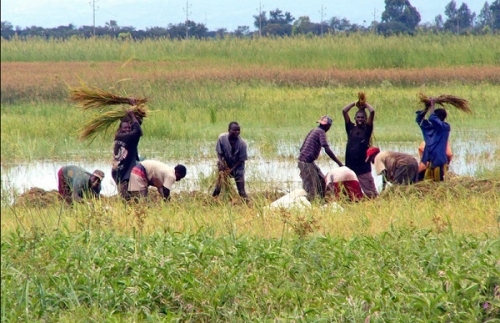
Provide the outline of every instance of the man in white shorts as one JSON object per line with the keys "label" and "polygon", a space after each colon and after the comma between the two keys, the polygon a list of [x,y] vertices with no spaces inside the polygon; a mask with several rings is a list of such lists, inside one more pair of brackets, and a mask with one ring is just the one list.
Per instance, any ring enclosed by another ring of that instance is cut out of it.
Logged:
{"label": "man in white shorts", "polygon": [[146,197],[148,193],[148,187],[153,186],[157,188],[161,196],[167,201],[170,197],[170,192],[173,185],[176,181],[179,181],[186,176],[186,166],[179,164],[173,168],[161,162],[152,160],[144,160],[137,164],[132,170],[129,183],[128,191],[134,196]]}

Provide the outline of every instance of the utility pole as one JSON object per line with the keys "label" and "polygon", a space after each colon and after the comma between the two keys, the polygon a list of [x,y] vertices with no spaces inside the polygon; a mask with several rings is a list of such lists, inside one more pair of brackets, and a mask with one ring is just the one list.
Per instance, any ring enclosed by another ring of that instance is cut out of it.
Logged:
{"label": "utility pole", "polygon": [[258,8],[259,12],[259,37],[263,36],[262,35],[261,33],[262,25],[262,7],[263,7],[260,1],[259,4],[259,10]]}
{"label": "utility pole", "polygon": [[188,1],[186,1],[186,7],[184,9],[186,13],[186,20],[185,24],[186,30],[186,39],[188,39],[189,35],[188,29],[189,27],[189,15],[191,12],[189,10],[190,6]]}
{"label": "utility pole", "polygon": [[324,10],[325,9],[326,9],[322,4],[321,7],[321,12],[320,10],[321,17],[320,24],[321,36],[323,36],[323,24],[324,20],[323,20],[325,15]]}
{"label": "utility pole", "polygon": [[[374,8],[373,21],[374,22],[377,20],[376,19],[376,8]],[[374,34],[375,32],[375,22],[374,24],[373,22],[373,28]]]}
{"label": "utility pole", "polygon": [[92,0],[92,2],[89,2],[89,5],[92,6],[93,16],[93,35],[95,38],[95,14],[96,10],[100,9],[97,7],[96,9],[96,4],[95,6],[96,0]]}

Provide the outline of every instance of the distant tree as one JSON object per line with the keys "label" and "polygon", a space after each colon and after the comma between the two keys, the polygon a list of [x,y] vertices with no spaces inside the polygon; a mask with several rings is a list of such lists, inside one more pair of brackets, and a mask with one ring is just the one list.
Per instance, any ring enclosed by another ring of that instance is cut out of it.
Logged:
{"label": "distant tree", "polygon": [[266,12],[262,11],[259,15],[254,15],[254,25],[259,31],[263,35],[267,35],[269,36],[274,35],[278,36],[291,35],[292,31],[291,23],[296,19],[288,12],[283,13],[278,7],[276,10],[271,10],[269,14],[270,16],[268,19],[266,16]]}
{"label": "distant tree", "polygon": [[306,34],[310,32],[312,32],[313,25],[310,20],[311,19],[307,16],[301,16],[296,20],[295,20],[292,26],[292,34],[296,35],[301,34]]}
{"label": "distant tree", "polygon": [[490,6],[488,2],[485,2],[477,18],[477,27],[481,29],[487,27],[491,29],[493,28],[494,22],[493,12],[491,11]]}
{"label": "distant tree", "polygon": [[269,14],[270,16],[269,21],[268,19],[268,24],[276,24],[283,25],[290,24],[296,19],[288,12],[283,13],[280,9],[277,8],[276,10],[271,10]]}
{"label": "distant tree", "polygon": [[345,18],[341,18],[343,19],[333,16],[329,21],[329,25],[334,32],[343,31],[347,31],[351,29],[352,27],[350,21]]}
{"label": "distant tree", "polygon": [[263,36],[282,36],[280,37],[287,36],[291,36],[292,32],[292,25],[288,24],[285,25],[281,24],[268,24],[264,27],[263,27],[261,32]]}
{"label": "distant tree", "polygon": [[492,12],[493,22],[493,28],[497,30],[500,30],[500,0],[495,0],[490,6],[491,14]]}
{"label": "distant tree", "polygon": [[234,35],[237,37],[245,37],[249,35],[250,33],[249,26],[238,26],[236,30],[234,31]]}
{"label": "distant tree", "polygon": [[440,13],[439,15],[435,17],[435,24],[438,30],[442,30],[444,28],[444,24],[442,15]]}
{"label": "distant tree", "polygon": [[168,37],[169,35],[167,28],[155,26],[157,27],[146,28],[146,35],[145,35],[134,33],[131,34],[135,37],[142,38],[146,36],[147,34],[147,37],[156,38]]}
{"label": "distant tree", "polygon": [[118,31],[119,31],[119,27],[116,20],[110,20],[110,21],[105,23],[105,28],[106,28],[113,32]]}
{"label": "distant tree", "polygon": [[408,0],[385,0],[385,9],[382,15],[381,22],[378,26],[379,33],[380,32],[387,35],[391,34],[406,33],[413,34],[421,19],[420,14],[415,7],[414,8]]}
{"label": "distant tree", "polygon": [[220,38],[224,38],[228,33],[227,29],[225,28],[220,28],[218,29],[217,29],[215,33],[216,37]]}
{"label": "distant tree", "polygon": [[188,37],[201,38],[206,38],[208,35],[208,30],[204,24],[198,24],[193,21],[188,20],[187,22],[174,25],[175,24],[169,24],[167,31],[168,30],[169,37],[176,39],[186,39],[186,23],[187,25],[188,33]]}
{"label": "distant tree", "polygon": [[259,30],[260,30],[267,25],[267,22],[266,11],[262,11],[258,14],[260,15],[253,15],[254,19],[255,19],[254,24],[255,27]]}
{"label": "distant tree", "polygon": [[1,37],[5,39],[9,39],[13,37],[16,33],[14,30],[13,26],[10,22],[6,21],[1,21]]}
{"label": "distant tree", "polygon": [[462,3],[459,9],[456,8],[456,2],[453,0],[445,6],[445,14],[448,18],[444,23],[444,29],[450,31],[458,33],[462,31],[468,31],[473,27],[473,23],[475,18],[475,13],[472,13],[466,3]]}

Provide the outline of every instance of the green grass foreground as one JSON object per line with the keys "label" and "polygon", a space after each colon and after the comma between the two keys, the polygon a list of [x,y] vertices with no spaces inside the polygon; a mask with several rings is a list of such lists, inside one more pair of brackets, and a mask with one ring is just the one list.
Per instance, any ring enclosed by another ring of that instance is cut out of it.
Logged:
{"label": "green grass foreground", "polygon": [[438,235],[426,230],[391,230],[378,236],[344,239],[327,236],[316,236],[305,239],[263,239],[244,236],[216,236],[208,230],[181,233],[168,231],[145,236],[138,234],[124,236],[89,229],[73,233],[61,231],[54,233],[34,232],[30,234],[14,233],[2,237],[2,322],[73,322],[77,321],[96,322],[188,321],[203,322],[225,321],[230,322],[266,321],[367,322],[498,322],[500,303],[497,289],[500,283],[500,240],[491,238],[482,239],[472,236],[457,236],[449,231]]}

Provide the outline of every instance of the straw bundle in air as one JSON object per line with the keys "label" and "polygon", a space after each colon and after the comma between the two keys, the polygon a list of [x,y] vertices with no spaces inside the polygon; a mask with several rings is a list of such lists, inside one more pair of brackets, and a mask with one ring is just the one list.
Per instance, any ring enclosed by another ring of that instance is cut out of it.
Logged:
{"label": "straw bundle in air", "polygon": [[[454,106],[456,108],[462,111],[467,113],[471,113],[472,112],[469,106],[469,104],[467,100],[451,95],[443,94],[441,95],[433,98],[435,104],[438,104],[444,107],[445,104]],[[419,96],[420,101],[428,106],[430,105],[430,98],[425,95],[422,93],[420,93]]]}
{"label": "straw bundle in air", "polygon": [[80,87],[70,87],[70,97],[71,101],[77,103],[80,108],[87,109],[96,109],[111,105],[127,104],[134,105],[142,105],[147,102],[147,98],[131,98],[119,96],[109,92],[104,91],[98,88],[85,85],[86,84],[81,83]]}
{"label": "straw bundle in air", "polygon": [[366,96],[364,92],[360,91],[359,93],[358,91],[358,101],[356,103],[356,107],[360,107],[365,105],[366,101]]}
{"label": "straw bundle in air", "polygon": [[[106,132],[110,126],[119,122],[128,115],[127,110],[123,108],[119,109],[116,109],[104,112],[97,115],[93,118],[84,123],[84,124],[79,130],[79,139],[83,141],[87,139],[94,139],[97,134],[102,132]],[[147,108],[144,106],[133,106],[131,108],[138,119],[141,120],[146,116],[147,112]]]}

